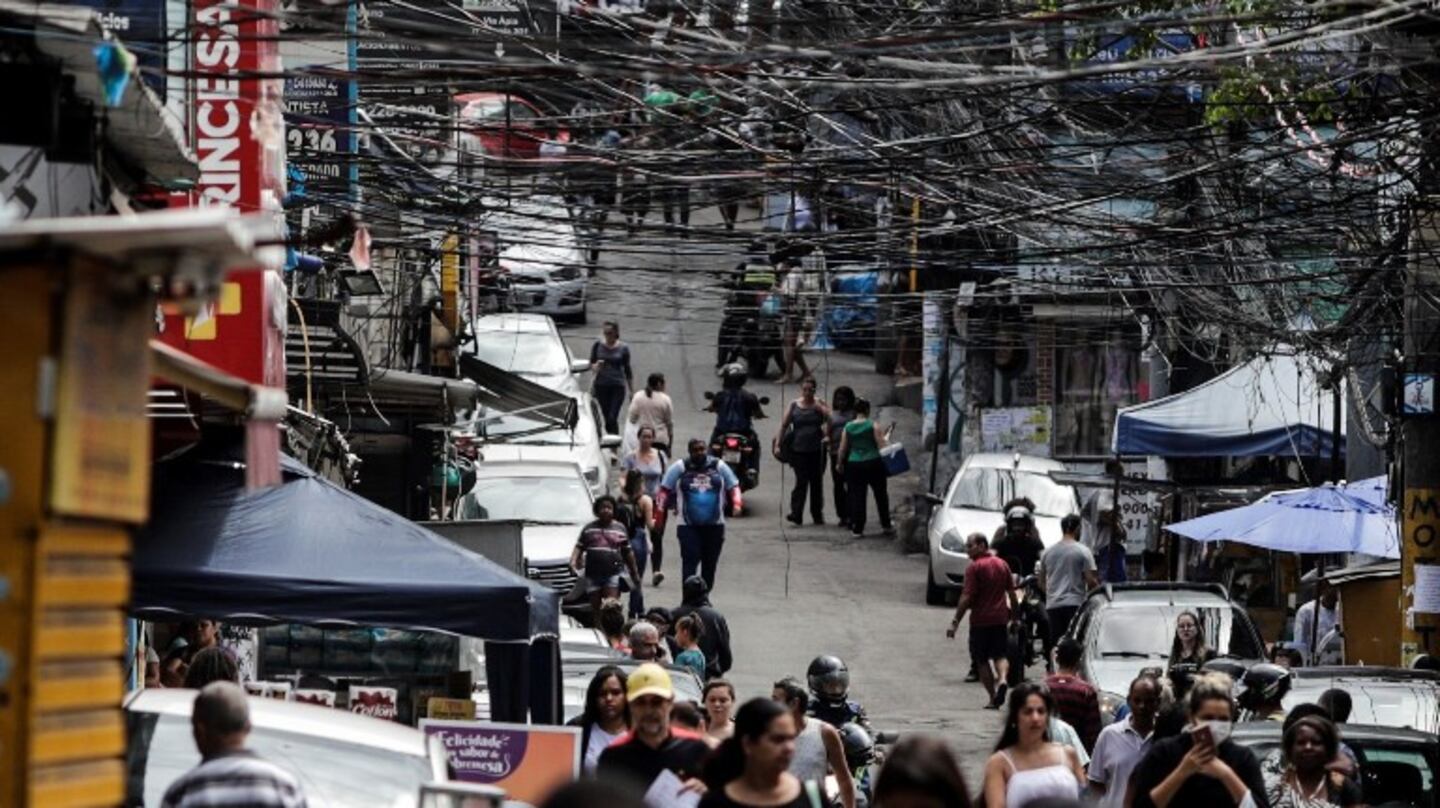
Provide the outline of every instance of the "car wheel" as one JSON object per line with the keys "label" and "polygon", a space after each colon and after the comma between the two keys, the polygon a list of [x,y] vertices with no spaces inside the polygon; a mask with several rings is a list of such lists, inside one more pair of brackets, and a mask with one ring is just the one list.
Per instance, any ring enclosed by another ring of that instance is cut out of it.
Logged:
{"label": "car wheel", "polygon": [[927,572],[926,593],[925,600],[927,605],[934,606],[941,606],[946,605],[948,598],[948,593],[947,588],[939,585],[934,581],[933,575],[933,571],[927,563]]}

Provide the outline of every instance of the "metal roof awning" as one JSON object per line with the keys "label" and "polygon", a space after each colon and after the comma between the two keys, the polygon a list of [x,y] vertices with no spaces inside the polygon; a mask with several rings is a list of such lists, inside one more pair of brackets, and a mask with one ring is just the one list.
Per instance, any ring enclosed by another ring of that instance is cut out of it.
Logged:
{"label": "metal roof awning", "polygon": [[198,179],[199,169],[195,156],[188,146],[179,122],[167,114],[163,104],[142,79],[138,68],[132,68],[129,85],[118,107],[107,107],[93,51],[99,41],[117,41],[100,26],[97,12],[90,7],[0,0],[0,19],[6,27],[23,27],[35,30],[34,44],[41,53],[58,61],[66,74],[73,76],[76,95],[92,104],[98,115],[103,115],[106,122],[104,137],[126,162],[165,183],[183,180],[193,182]]}
{"label": "metal roof awning", "polygon": [[460,355],[459,366],[461,374],[478,385],[480,403],[493,411],[509,414],[523,413],[526,418],[572,431],[578,421],[578,405],[575,399],[535,383],[515,374],[467,355]]}
{"label": "metal roof awning", "polygon": [[478,405],[479,391],[475,383],[466,379],[457,379],[386,368],[372,368],[368,383],[369,392],[379,401],[412,405],[443,405],[452,413],[458,410],[472,409]]}

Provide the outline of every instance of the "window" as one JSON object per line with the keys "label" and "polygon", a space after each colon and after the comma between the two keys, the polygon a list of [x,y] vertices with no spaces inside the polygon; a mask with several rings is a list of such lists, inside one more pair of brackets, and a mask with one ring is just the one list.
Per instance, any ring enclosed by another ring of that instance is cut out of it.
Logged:
{"label": "window", "polygon": [[587,522],[593,517],[588,489],[578,476],[573,478],[544,477],[493,477],[480,479],[462,501],[461,519],[516,519],[541,522]]}
{"label": "window", "polygon": [[1054,439],[1056,456],[1104,456],[1109,454],[1110,436],[1117,409],[1140,401],[1141,384],[1138,342],[1131,333],[1120,327],[1095,328],[1062,324],[1057,328],[1055,357],[1055,375]]}

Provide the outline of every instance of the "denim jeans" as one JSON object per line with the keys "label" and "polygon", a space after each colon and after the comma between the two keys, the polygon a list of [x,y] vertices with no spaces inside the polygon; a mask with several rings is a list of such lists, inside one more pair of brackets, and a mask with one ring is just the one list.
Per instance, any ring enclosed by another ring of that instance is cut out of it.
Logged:
{"label": "denim jeans", "polygon": [[629,540],[635,559],[636,568],[640,577],[635,582],[629,594],[629,616],[633,618],[643,616],[645,612],[645,603],[643,591],[643,582],[648,558],[647,543],[642,531],[638,533]]}
{"label": "denim jeans", "polygon": [[723,547],[725,526],[721,524],[715,525],[681,525],[676,529],[681,550],[682,562],[682,580],[694,575],[698,568],[707,585],[707,589],[713,592],[718,561]]}

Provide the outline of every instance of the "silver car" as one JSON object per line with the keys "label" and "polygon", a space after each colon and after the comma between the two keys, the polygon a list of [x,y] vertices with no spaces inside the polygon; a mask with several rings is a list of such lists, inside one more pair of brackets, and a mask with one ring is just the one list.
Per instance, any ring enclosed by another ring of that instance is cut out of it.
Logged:
{"label": "silver car", "polygon": [[970,560],[965,549],[965,540],[971,533],[980,532],[990,539],[1004,523],[1003,506],[1012,499],[1027,496],[1035,505],[1035,522],[1045,546],[1049,547],[1061,539],[1060,519],[1081,509],[1074,488],[1056,483],[1048,476],[1049,472],[1065,470],[1064,464],[1050,459],[1017,454],[977,453],[967,457],[950,482],[943,497],[935,497],[928,529],[929,559],[926,593],[926,604],[941,605],[946,601],[948,592],[960,590]]}
{"label": "silver car", "polygon": [[610,493],[612,467],[615,462],[614,452],[622,445],[622,437],[603,433],[603,417],[595,400],[587,394],[578,395],[578,421],[573,431],[555,428],[527,419],[522,415],[480,416],[475,431],[482,444],[482,454],[485,461],[566,461],[579,465],[593,495],[597,497]]}
{"label": "silver car", "polygon": [[571,396],[577,396],[582,392],[574,374],[589,371],[589,361],[572,357],[551,317],[533,313],[505,313],[481,316],[469,325],[473,341],[463,346],[462,351],[486,363],[514,373],[549,389]]}
{"label": "silver car", "polygon": [[[448,761],[441,742],[405,725],[320,706],[250,696],[249,703],[252,730],[246,746],[262,758],[281,767],[297,778],[311,808],[396,808],[419,805],[421,786],[429,782],[448,780]],[[128,805],[158,806],[170,784],[201,761],[192,736],[190,714],[197,691],[181,689],[146,689],[129,694],[125,703],[128,742]]]}
{"label": "silver car", "polygon": [[457,517],[464,520],[523,520],[522,549],[528,576],[564,594],[570,591],[577,579],[569,561],[582,528],[593,519],[592,497],[580,470],[573,461],[507,460],[491,459],[487,448],[485,461],[477,465],[475,485],[460,500],[457,507]]}

